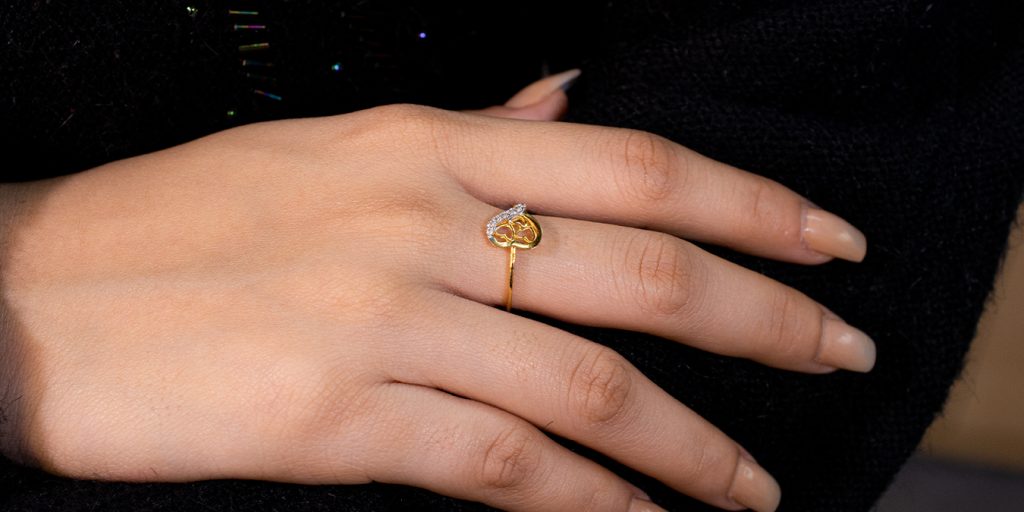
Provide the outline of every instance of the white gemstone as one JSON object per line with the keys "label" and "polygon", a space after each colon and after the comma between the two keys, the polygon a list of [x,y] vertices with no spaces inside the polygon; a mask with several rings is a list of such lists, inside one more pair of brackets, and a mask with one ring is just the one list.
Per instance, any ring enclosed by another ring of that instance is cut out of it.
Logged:
{"label": "white gemstone", "polygon": [[486,233],[488,237],[492,236],[497,228],[498,224],[502,223],[517,216],[522,215],[525,211],[526,207],[524,203],[519,203],[510,208],[498,214],[487,223]]}

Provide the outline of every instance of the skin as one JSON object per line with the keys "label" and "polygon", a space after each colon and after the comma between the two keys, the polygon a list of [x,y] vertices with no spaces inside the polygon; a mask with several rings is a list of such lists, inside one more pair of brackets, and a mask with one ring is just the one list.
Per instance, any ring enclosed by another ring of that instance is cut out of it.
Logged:
{"label": "skin", "polygon": [[832,258],[809,247],[800,232],[807,201],[776,183],[710,159],[645,132],[552,122],[567,107],[564,93],[547,85],[509,105],[466,114],[410,105],[386,106],[338,116],[259,123],[223,131],[179,146],[48,181],[2,185],[0,263],[4,413],[1,449],[15,460],[67,477],[133,481],[181,481],[240,478],[310,483],[400,482],[510,510],[658,510],[628,481],[553,442],[543,430],[581,442],[712,505],[731,510],[776,508],[779,488],[739,445],[650,381],[622,356],[603,346],[503,310],[507,253],[487,243],[483,223],[515,202],[525,202],[544,230],[542,244],[517,258],[514,306],[578,323],[646,331],[702,348],[796,371],[823,373],[836,369],[817,360],[828,310],[796,290],[708,254],[683,239],[705,240],[767,257],[812,265]]}

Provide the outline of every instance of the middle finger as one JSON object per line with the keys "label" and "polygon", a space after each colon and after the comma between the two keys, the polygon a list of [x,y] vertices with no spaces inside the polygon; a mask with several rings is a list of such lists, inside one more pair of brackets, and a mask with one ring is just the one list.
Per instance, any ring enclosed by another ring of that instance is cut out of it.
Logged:
{"label": "middle finger", "polygon": [[436,150],[444,165],[464,188],[480,200],[493,204],[525,200],[536,212],[617,224],[646,227],[678,236],[730,247],[747,253],[804,264],[818,264],[836,257],[858,262],[865,256],[866,242],[863,234],[844,220],[817,207],[782,184],[707,157],[663,137],[637,130],[568,123],[523,121],[441,112],[445,122],[432,124]]}

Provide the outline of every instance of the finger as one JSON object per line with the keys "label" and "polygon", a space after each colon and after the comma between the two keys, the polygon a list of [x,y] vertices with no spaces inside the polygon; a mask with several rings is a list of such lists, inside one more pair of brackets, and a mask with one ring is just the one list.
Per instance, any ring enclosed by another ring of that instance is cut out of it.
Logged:
{"label": "finger", "polygon": [[[777,484],[764,470],[742,455],[743,451],[734,441],[650,381],[623,357],[608,348],[550,326],[444,293],[440,293],[434,304],[445,313],[410,342],[416,350],[401,351],[394,362],[394,379],[434,387],[498,407],[560,436],[573,439],[661,481],[686,494],[719,507],[734,510],[748,506],[760,510],[773,510],[778,500]],[[737,479],[737,473],[751,477]]]}
{"label": "finger", "polygon": [[458,397],[428,387],[395,383],[390,385],[383,398],[387,411],[380,416],[376,433],[368,444],[367,475],[374,481],[412,485],[450,496],[482,502],[504,510],[550,511],[585,510],[628,511],[635,496],[643,493],[601,466],[564,448],[522,419],[488,405]]}
{"label": "finger", "polygon": [[481,115],[511,119],[542,121],[554,121],[560,119],[568,109],[568,97],[560,88],[543,99],[533,104],[518,108],[514,108],[506,106],[494,106],[480,110],[467,112]]}
{"label": "finger", "polygon": [[485,109],[466,112],[510,119],[549,121],[557,120],[566,112],[568,105],[568,98],[565,93],[580,75],[580,69],[573,69],[564,72],[549,76],[534,82],[520,91],[502,106],[493,106]]}
{"label": "finger", "polygon": [[486,203],[505,206],[524,201],[533,212],[642,227],[726,246],[756,255],[806,264],[821,263],[835,257],[860,262],[867,248],[863,234],[842,219],[809,203],[806,199],[778,183],[706,157],[657,135],[635,130],[563,123],[536,124],[445,113],[446,121],[435,135],[439,158],[466,190]]}
{"label": "finger", "polygon": [[572,69],[563,72],[548,76],[529,85],[520,91],[505,103],[505,107],[516,108],[522,108],[534,104],[543,100],[548,97],[553,93],[560,91],[564,92],[574,83],[581,73],[580,69]]}
{"label": "finger", "polygon": [[[763,275],[709,253],[688,242],[660,232],[578,220],[537,215],[543,239],[533,250],[517,252],[514,276],[513,306],[578,324],[617,328],[650,333],[723,355],[747,358],[775,367],[811,373],[826,373],[840,368],[862,372],[870,371],[875,361],[875,344],[866,334],[853,327],[804,294]],[[459,247],[466,247],[451,258],[438,260],[437,278],[461,295],[486,304],[505,304],[508,251],[492,246],[480,230],[466,229],[459,232]],[[462,223],[467,226],[493,215],[497,209],[469,200]]]}

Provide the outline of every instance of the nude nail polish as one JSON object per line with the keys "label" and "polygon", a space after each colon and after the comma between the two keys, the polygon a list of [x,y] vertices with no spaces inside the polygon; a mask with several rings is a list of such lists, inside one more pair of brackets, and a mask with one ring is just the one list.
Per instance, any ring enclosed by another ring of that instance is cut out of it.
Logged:
{"label": "nude nail polish", "polygon": [[572,69],[557,74],[548,76],[531,84],[519,92],[505,103],[505,106],[512,108],[521,108],[529,106],[543,100],[559,89],[566,91],[575,81],[581,73],[581,69]]}
{"label": "nude nail polish", "polygon": [[864,333],[841,320],[826,314],[823,318],[822,333],[818,355],[815,359],[819,364],[860,372],[868,372],[873,368],[876,358],[876,347],[872,339]]}
{"label": "nude nail polish", "polygon": [[804,208],[804,217],[802,234],[803,240],[807,247],[817,252],[831,256],[855,262],[862,261],[866,253],[866,239],[863,233],[841,218],[824,210],[810,206]]}
{"label": "nude nail polish", "polygon": [[628,512],[666,512],[666,510],[650,501],[635,496],[631,501]]}
{"label": "nude nail polish", "polygon": [[729,494],[729,498],[739,505],[757,512],[774,512],[777,508],[781,499],[781,489],[775,480],[761,467],[745,456],[741,455]]}

